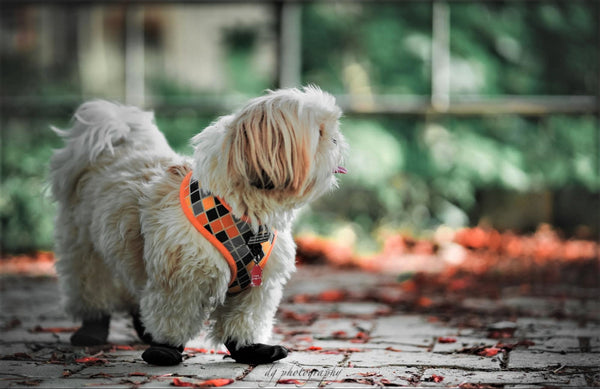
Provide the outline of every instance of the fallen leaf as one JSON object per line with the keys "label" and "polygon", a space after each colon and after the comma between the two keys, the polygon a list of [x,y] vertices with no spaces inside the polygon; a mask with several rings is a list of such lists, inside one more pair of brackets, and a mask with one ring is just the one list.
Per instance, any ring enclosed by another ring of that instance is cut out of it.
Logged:
{"label": "fallen leaf", "polygon": [[318,299],[321,301],[328,302],[337,302],[342,301],[345,297],[346,293],[344,291],[338,290],[327,290],[322,292],[318,295]]}
{"label": "fallen leaf", "polygon": [[489,347],[491,348],[486,348],[478,354],[485,357],[491,357],[497,355],[501,350],[500,348],[494,347]]}
{"label": "fallen leaf", "polygon": [[385,350],[390,351],[396,352],[400,352],[403,350],[399,349],[398,349],[390,346],[385,349]]}
{"label": "fallen leaf", "polygon": [[428,382],[434,382],[438,383],[443,381],[445,377],[434,374],[429,377],[424,378],[423,381]]}
{"label": "fallen leaf", "polygon": [[112,378],[114,377],[110,374],[102,372],[98,372],[100,373],[96,373],[89,376],[89,378]]}
{"label": "fallen leaf", "polygon": [[377,381],[375,381],[375,383],[376,385],[381,386],[391,387],[395,387],[404,386],[401,384],[392,382],[387,379],[381,379]]}
{"label": "fallen leaf", "polygon": [[361,331],[357,333],[354,338],[350,340],[350,342],[355,343],[365,343],[370,339],[368,334],[367,334],[364,332]]}
{"label": "fallen leaf", "polygon": [[108,361],[107,360],[94,357],[83,357],[81,358],[75,359],[76,364],[77,363],[82,363],[88,365],[102,365],[107,363]]}
{"label": "fallen leaf", "polygon": [[115,345],[111,348],[114,350],[129,351],[135,350],[133,346],[127,345]]}
{"label": "fallen leaf", "polygon": [[178,378],[173,378],[172,383],[170,383],[174,386],[179,387],[198,387],[195,383],[183,381]]}
{"label": "fallen leaf", "polygon": [[450,337],[439,337],[438,340],[439,343],[455,343],[457,341],[456,338]]}
{"label": "fallen leaf", "polygon": [[178,378],[173,378],[172,385],[179,387],[220,387],[228,385],[235,381],[232,379],[212,379],[200,382],[191,382],[183,381]]}
{"label": "fallen leaf", "polygon": [[0,360],[19,360],[23,361],[26,360],[30,360],[34,359],[28,354],[23,352],[18,352],[11,355],[7,355],[0,357]]}
{"label": "fallen leaf", "polygon": [[315,351],[322,350],[322,347],[314,346],[309,346],[307,350],[311,351]]}
{"label": "fallen leaf", "polygon": [[42,327],[38,325],[34,327],[34,328],[30,330],[33,333],[71,333],[76,331],[80,328],[78,327]]}
{"label": "fallen leaf", "polygon": [[347,332],[345,331],[339,330],[341,331],[336,331],[332,333],[332,337],[335,339],[343,339],[347,337]]}
{"label": "fallen leaf", "polygon": [[365,377],[381,376],[381,374],[374,372],[366,372],[364,373],[358,373],[358,375]]}
{"label": "fallen leaf", "polygon": [[281,379],[277,381],[277,384],[292,384],[300,386],[305,385],[305,382],[300,381],[295,379]]}

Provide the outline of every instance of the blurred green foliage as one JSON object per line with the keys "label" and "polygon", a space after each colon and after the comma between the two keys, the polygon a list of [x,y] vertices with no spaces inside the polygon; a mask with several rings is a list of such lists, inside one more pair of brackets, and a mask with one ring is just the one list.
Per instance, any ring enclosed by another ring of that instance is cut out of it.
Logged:
{"label": "blurred green foliage", "polygon": [[[373,249],[372,232],[383,227],[417,231],[445,224],[456,227],[479,222],[475,211],[482,191],[493,190],[523,193],[548,191],[554,193],[566,188],[587,193],[600,194],[598,171],[598,118],[592,115],[552,115],[529,117],[515,115],[477,116],[412,115],[368,116],[348,115],[342,118],[342,129],[352,148],[345,162],[351,174],[340,177],[340,190],[327,195],[301,212],[296,231],[311,231],[328,235],[355,236],[362,249]],[[450,2],[451,98],[473,95],[598,95],[598,2],[574,1],[507,2]],[[431,2],[384,3],[316,2],[302,4],[302,83],[313,83],[334,94],[392,94],[429,95],[431,79]],[[48,109],[37,115],[3,111],[1,119],[1,195],[0,199],[1,249],[6,252],[52,248],[54,207],[46,190],[47,165],[53,148],[60,147],[60,141],[49,129],[50,124],[66,129],[70,111]],[[76,71],[67,67],[36,68],[26,54],[2,52],[1,96],[42,96],[52,102],[79,93]],[[157,123],[175,150],[190,155],[189,139],[224,112],[198,112],[192,108],[176,108],[179,101],[207,94],[165,78],[147,79],[147,88],[171,109],[156,112]],[[248,97],[258,95],[265,89],[275,87],[275,79],[257,71],[252,53],[262,36],[250,27],[223,31],[229,95]],[[574,223],[588,223],[579,218]]]}

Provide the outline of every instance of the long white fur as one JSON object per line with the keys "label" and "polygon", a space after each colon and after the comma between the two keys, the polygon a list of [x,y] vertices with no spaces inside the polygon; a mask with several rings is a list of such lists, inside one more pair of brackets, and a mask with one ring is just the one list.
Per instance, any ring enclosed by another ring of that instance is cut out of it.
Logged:
{"label": "long white fur", "polygon": [[[84,103],[75,113],[73,127],[67,131],[55,130],[65,141],[65,147],[55,152],[51,161],[51,188],[58,205],[55,234],[58,272],[68,311],[77,318],[89,319],[118,310],[133,310],[139,307],[144,324],[156,342],[181,345],[198,334],[205,322],[210,319],[209,336],[217,344],[233,338],[241,345],[267,341],[272,331],[273,320],[285,284],[295,269],[295,246],[291,233],[294,210],[337,185],[333,173],[341,159],[345,144],[338,127],[340,111],[332,97],[314,86],[301,89],[276,90],[253,100],[238,112],[221,118],[192,139],[195,147],[193,160],[176,154],[154,124],[152,113],[101,100]],[[195,230],[183,214],[179,202],[179,189],[182,178],[191,170],[201,185],[227,201],[238,218],[246,214],[255,226],[263,222],[279,230],[278,236],[263,276],[263,284],[235,296],[226,295],[231,272],[221,254]],[[266,176],[277,186],[266,188],[258,186],[255,178]]]}

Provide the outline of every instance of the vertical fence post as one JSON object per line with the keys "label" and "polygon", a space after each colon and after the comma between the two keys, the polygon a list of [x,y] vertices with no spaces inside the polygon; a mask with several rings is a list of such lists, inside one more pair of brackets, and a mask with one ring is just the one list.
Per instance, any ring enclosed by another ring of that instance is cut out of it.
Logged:
{"label": "vertical fence post", "polygon": [[450,53],[449,46],[450,24],[450,11],[449,6],[446,1],[440,0],[434,0],[432,6],[432,64],[431,73],[431,102],[432,108],[436,111],[445,112],[449,108],[450,98]]}
{"label": "vertical fence post", "polygon": [[279,31],[278,64],[278,84],[279,88],[296,87],[301,83],[301,11],[300,4],[283,0],[279,7],[278,19]]}
{"label": "vertical fence post", "polygon": [[144,51],[144,29],[143,25],[144,17],[143,5],[129,5],[126,7],[125,20],[125,100],[127,104],[143,107],[145,103],[145,74]]}

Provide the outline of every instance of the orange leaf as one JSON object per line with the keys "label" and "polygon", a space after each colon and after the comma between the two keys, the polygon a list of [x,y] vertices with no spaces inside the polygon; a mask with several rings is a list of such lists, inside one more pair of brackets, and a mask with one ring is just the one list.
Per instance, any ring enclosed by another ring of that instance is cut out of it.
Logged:
{"label": "orange leaf", "polygon": [[479,354],[479,355],[487,357],[491,357],[497,355],[501,350],[500,348],[492,347],[488,348],[486,348],[482,351]]}
{"label": "orange leaf", "polygon": [[173,378],[172,385],[178,387],[196,387],[196,384],[189,382],[183,381],[178,378]]}
{"label": "orange leaf", "polygon": [[308,347],[308,350],[311,351],[315,351],[322,350],[322,347],[315,346],[312,346]]}
{"label": "orange leaf", "polygon": [[232,379],[212,379],[200,382],[191,382],[183,381],[178,378],[173,378],[172,385],[179,387],[194,387],[198,388],[203,387],[219,387],[229,385],[235,381]]}
{"label": "orange leaf", "polygon": [[80,327],[42,327],[38,325],[31,330],[31,332],[38,333],[68,333],[77,331]]}
{"label": "orange leaf", "polygon": [[319,300],[327,302],[338,302],[343,300],[345,296],[345,292],[344,292],[340,290],[327,290],[322,292],[318,295],[319,299]]}
{"label": "orange leaf", "polygon": [[339,330],[341,331],[336,331],[332,333],[333,338],[338,339],[344,338],[347,337],[347,332],[345,331]]}
{"label": "orange leaf", "polygon": [[431,377],[433,381],[434,382],[438,383],[443,381],[445,377],[433,374]]}
{"label": "orange leaf", "polygon": [[116,345],[114,346],[113,346],[115,350],[134,350],[134,348],[132,346],[128,345]]}
{"label": "orange leaf", "polygon": [[88,365],[92,365],[103,364],[107,363],[107,360],[94,357],[83,357],[75,360],[76,363],[82,363]]}

